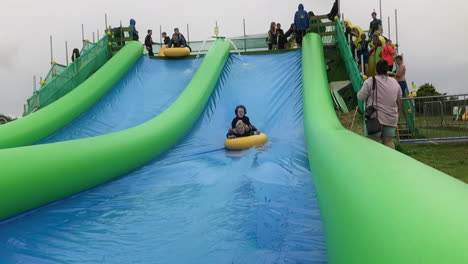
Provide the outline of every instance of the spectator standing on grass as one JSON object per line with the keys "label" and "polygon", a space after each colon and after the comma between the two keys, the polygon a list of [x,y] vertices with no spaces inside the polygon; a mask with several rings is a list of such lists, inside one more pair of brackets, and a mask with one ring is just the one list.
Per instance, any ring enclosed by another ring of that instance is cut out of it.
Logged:
{"label": "spectator standing on grass", "polygon": [[[401,113],[401,102],[402,94],[401,89],[397,81],[393,78],[387,76],[388,70],[388,63],[384,60],[382,60],[377,63],[376,68],[377,76],[370,78],[365,81],[363,86],[357,95],[358,99],[366,102],[366,107],[373,106],[377,109],[375,114],[378,120],[383,127],[381,131],[374,134],[368,134],[369,138],[378,142],[382,141],[384,145],[394,149],[393,137],[395,136],[395,131],[398,124],[399,113]],[[374,90],[373,83],[375,77],[376,84]]]}
{"label": "spectator standing on grass", "polygon": [[303,47],[302,46],[302,41],[310,24],[308,12],[304,10],[304,7],[302,3],[298,5],[298,11],[296,11],[294,19],[294,22],[296,30],[296,41],[299,48]]}

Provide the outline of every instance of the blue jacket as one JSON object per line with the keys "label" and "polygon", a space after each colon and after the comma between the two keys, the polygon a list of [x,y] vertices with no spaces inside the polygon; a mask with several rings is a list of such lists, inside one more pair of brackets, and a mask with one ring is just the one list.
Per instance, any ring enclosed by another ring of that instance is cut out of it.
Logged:
{"label": "blue jacket", "polygon": [[130,19],[130,23],[129,27],[133,29],[133,40],[139,40],[139,36],[138,33],[139,33],[136,29],[135,27],[136,23],[137,22],[133,19]]}
{"label": "blue jacket", "polygon": [[294,21],[296,28],[296,30],[307,30],[309,26],[309,19],[308,14],[304,9],[304,8],[303,4],[299,4],[298,9],[298,11],[296,11]]}

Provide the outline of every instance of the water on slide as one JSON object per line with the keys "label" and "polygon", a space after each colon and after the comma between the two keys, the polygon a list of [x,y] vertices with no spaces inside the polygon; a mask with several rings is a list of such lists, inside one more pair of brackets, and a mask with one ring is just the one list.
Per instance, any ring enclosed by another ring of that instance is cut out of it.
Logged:
{"label": "water on slide", "polygon": [[[299,50],[282,54],[230,56],[215,90],[201,117],[188,135],[165,154],[132,173],[92,189],[48,205],[0,224],[0,254],[5,262],[44,263],[327,263],[327,258],[322,225],[311,173],[309,168],[303,128],[301,77],[301,54]],[[244,103],[252,123],[268,135],[270,139],[268,146],[237,152],[228,151],[222,146],[233,116],[235,105]]]}
{"label": "water on slide", "polygon": [[97,136],[123,130],[140,124],[152,119],[171,105],[189,83],[202,60],[202,58],[195,60],[167,60],[151,59],[146,56],[142,56],[135,64],[113,88],[96,104],[78,118],[59,131],[40,142],[42,144]]}

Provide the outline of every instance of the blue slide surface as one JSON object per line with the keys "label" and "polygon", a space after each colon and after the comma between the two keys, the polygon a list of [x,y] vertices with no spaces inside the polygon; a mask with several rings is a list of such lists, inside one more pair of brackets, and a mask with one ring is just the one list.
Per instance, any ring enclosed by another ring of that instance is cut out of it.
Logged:
{"label": "blue slide surface", "polygon": [[38,143],[43,144],[97,136],[119,131],[136,126],[153,118],[159,114],[171,105],[183,91],[190,81],[203,59],[189,60],[167,60],[151,59],[146,56],[142,56],[110,92],[103,97],[98,103],[81,116],[56,133]]}
{"label": "blue slide surface", "polygon": [[[303,127],[301,54],[299,50],[281,54],[230,56],[215,90],[202,116],[190,133],[167,153],[143,167],[123,177],[0,223],[0,255],[5,263],[240,263],[327,263],[326,249],[322,225],[313,180],[309,167]],[[250,121],[269,136],[269,145],[240,152],[228,151],[222,146],[237,104],[245,104]],[[114,120],[111,125],[103,125],[99,131],[112,132],[122,121],[110,113],[102,116],[105,121]],[[137,108],[131,115],[141,116],[140,124],[154,115]],[[153,101],[140,95],[131,105],[136,107]],[[86,114],[105,112],[106,103],[102,107]],[[87,129],[79,135],[89,136],[91,129]],[[111,104],[124,104],[117,100],[110,100]],[[57,136],[55,141],[71,139]],[[68,136],[73,130],[61,131]],[[131,99],[124,95],[122,101]]]}

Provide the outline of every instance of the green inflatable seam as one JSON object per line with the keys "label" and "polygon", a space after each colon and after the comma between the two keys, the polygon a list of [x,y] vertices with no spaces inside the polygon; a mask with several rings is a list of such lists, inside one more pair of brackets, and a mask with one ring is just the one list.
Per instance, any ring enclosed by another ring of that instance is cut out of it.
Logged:
{"label": "green inflatable seam", "polygon": [[142,54],[143,49],[139,42],[133,41],[128,43],[113,57],[94,74],[72,91],[53,103],[36,112],[0,127],[0,148],[10,148],[31,145],[45,138],[59,130],[78,117],[92,106],[114,86],[126,73],[134,64]]}
{"label": "green inflatable seam", "polygon": [[445,174],[382,145],[353,133],[342,127],[335,114],[330,96],[323,55],[323,48],[320,36],[309,33],[304,40],[302,53],[303,79],[304,123],[311,170],[314,176],[325,232],[329,263],[358,264],[373,263],[425,263],[468,263],[468,208],[465,203],[468,199],[468,190],[467,185]]}
{"label": "green inflatable seam", "polygon": [[218,39],[207,54],[195,75],[184,91],[172,105],[161,114],[149,121],[138,126],[118,132],[101,136],[57,143],[15,148],[0,150],[1,171],[0,178],[0,219],[2,219],[90,188],[141,167],[171,147],[188,132],[199,117],[207,102],[217,82],[230,51],[230,43],[223,39]]}

